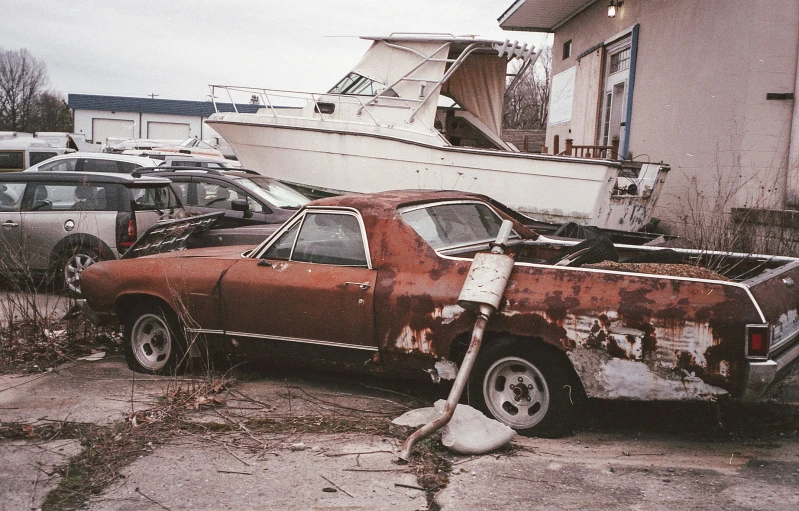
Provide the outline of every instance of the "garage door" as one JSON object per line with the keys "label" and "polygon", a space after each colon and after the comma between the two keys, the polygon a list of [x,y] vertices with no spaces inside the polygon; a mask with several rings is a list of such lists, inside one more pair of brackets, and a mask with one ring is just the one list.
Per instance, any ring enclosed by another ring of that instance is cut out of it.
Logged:
{"label": "garage door", "polygon": [[147,138],[161,140],[184,140],[190,137],[190,125],[187,123],[173,123],[151,121],[147,123]]}
{"label": "garage door", "polygon": [[107,143],[108,137],[115,137],[128,139],[136,137],[134,130],[136,125],[134,121],[130,120],[108,119],[96,118],[92,120],[92,134],[94,142]]}

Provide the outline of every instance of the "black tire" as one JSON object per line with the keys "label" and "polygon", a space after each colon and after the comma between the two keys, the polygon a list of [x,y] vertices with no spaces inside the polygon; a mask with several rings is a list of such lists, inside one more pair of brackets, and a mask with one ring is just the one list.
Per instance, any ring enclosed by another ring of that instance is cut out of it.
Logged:
{"label": "black tire", "polygon": [[486,347],[477,360],[469,379],[469,402],[473,406],[524,435],[555,438],[571,432],[581,404],[579,384],[575,382],[568,367],[546,348],[529,345],[529,341],[499,340]]}
{"label": "black tire", "polygon": [[178,320],[173,311],[167,307],[153,302],[143,302],[135,305],[128,315],[125,323],[124,340],[124,348],[126,361],[129,368],[136,372],[159,375],[170,375],[182,373],[187,366],[186,345],[185,336]]}
{"label": "black tire", "polygon": [[100,251],[94,248],[83,245],[78,245],[69,248],[62,253],[58,260],[58,266],[56,270],[56,275],[58,279],[58,283],[62,289],[72,296],[78,297],[82,296],[80,284],[80,275],[85,268],[95,263],[105,259]]}

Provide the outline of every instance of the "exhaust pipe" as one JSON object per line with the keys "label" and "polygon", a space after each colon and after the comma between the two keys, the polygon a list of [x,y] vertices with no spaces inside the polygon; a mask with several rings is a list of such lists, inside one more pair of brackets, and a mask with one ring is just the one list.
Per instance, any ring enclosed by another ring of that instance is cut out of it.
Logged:
{"label": "exhaust pipe", "polygon": [[412,449],[417,442],[429,436],[443,427],[451,420],[478,355],[481,346],[486,325],[492,313],[498,309],[514,264],[513,258],[504,254],[504,250],[512,230],[512,221],[504,220],[490,253],[477,253],[473,261],[458,300],[458,304],[465,309],[478,311],[478,316],[474,326],[469,346],[446,402],[444,413],[437,419],[423,426],[413,433],[404,441],[399,458],[402,463],[409,463]]}

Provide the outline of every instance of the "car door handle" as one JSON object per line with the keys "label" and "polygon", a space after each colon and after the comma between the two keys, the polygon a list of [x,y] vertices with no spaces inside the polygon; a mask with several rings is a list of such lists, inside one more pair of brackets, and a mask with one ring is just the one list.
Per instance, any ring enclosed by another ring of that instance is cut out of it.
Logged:
{"label": "car door handle", "polygon": [[9,220],[2,224],[3,227],[17,227],[19,224]]}
{"label": "car door handle", "polygon": [[370,283],[368,282],[344,282],[345,286],[348,285],[353,285],[358,286],[361,290],[366,290],[370,288]]}

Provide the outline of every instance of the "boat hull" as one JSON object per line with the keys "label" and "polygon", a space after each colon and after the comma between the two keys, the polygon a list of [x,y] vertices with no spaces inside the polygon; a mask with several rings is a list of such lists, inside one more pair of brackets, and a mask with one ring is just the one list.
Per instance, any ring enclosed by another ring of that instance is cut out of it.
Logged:
{"label": "boat hull", "polygon": [[373,192],[394,189],[449,189],[486,194],[521,212],[547,222],[574,222],[619,230],[636,231],[649,222],[656,195],[650,192],[647,196],[614,196],[620,166],[617,162],[443,146],[433,136],[428,143],[402,139],[382,133],[380,126],[367,133],[302,125],[302,121],[286,124],[266,115],[240,114],[216,114],[206,122],[229,143],[243,166],[284,181],[343,192]]}

